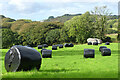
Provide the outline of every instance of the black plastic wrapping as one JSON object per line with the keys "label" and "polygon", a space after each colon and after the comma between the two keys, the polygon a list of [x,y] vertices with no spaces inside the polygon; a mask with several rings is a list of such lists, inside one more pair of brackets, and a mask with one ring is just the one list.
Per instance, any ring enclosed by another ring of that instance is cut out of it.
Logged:
{"label": "black plastic wrapping", "polygon": [[103,48],[108,48],[105,46],[100,46],[99,49],[100,53]]}
{"label": "black plastic wrapping", "polygon": [[23,71],[30,70],[34,68],[37,68],[38,71],[41,65],[41,61],[42,59],[40,53],[36,50],[30,47],[25,46],[21,46],[17,45],[12,47],[11,48],[6,54],[5,57],[5,68],[7,71],[8,72],[13,72],[23,70]]}
{"label": "black plastic wrapping", "polygon": [[63,48],[63,44],[61,44],[60,43],[59,48]]}
{"label": "black plastic wrapping", "polygon": [[38,45],[38,49],[42,49],[44,47],[42,45]]}
{"label": "black plastic wrapping", "polygon": [[69,47],[69,44],[67,43],[64,44],[65,47]]}
{"label": "black plastic wrapping", "polygon": [[42,58],[52,58],[52,50],[43,50],[42,53]]}
{"label": "black plastic wrapping", "polygon": [[84,57],[87,58],[94,58],[95,56],[95,50],[93,49],[84,49]]}
{"label": "black plastic wrapping", "polygon": [[48,50],[46,49],[42,49],[41,51],[41,55],[43,50]]}
{"label": "black plastic wrapping", "polygon": [[101,52],[102,56],[111,56],[111,50],[108,48],[102,48]]}
{"label": "black plastic wrapping", "polygon": [[88,42],[88,45],[92,45],[92,42]]}
{"label": "black plastic wrapping", "polygon": [[98,42],[93,42],[93,45],[98,45]]}
{"label": "black plastic wrapping", "polygon": [[53,45],[52,48],[52,50],[57,50],[57,46],[55,45]]}
{"label": "black plastic wrapping", "polygon": [[69,47],[73,47],[75,46],[71,43],[69,43]]}
{"label": "black plastic wrapping", "polygon": [[47,44],[43,44],[44,49],[45,48],[49,46]]}
{"label": "black plastic wrapping", "polygon": [[108,42],[106,42],[105,45],[110,45],[110,43]]}

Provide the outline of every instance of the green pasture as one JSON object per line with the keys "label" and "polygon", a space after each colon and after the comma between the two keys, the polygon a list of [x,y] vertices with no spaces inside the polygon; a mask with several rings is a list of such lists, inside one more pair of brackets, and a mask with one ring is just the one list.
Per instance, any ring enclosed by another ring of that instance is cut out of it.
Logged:
{"label": "green pasture", "polygon": [[[57,50],[53,50],[52,53],[52,58],[42,58],[42,64],[40,70],[38,71],[35,69],[34,69],[30,71],[11,72],[6,72],[4,65],[4,60],[6,52],[10,49],[2,49],[2,56],[0,57],[0,61],[2,65],[2,77],[5,78],[117,78],[118,76],[118,43],[112,43],[109,45],[105,45],[105,43],[102,44],[97,45],[99,46],[93,45],[89,45],[85,44],[75,45],[74,47],[70,47],[66,48],[65,47]],[[83,56],[84,50],[85,48],[89,49],[95,49],[95,58],[84,58]],[[99,49],[100,46],[106,46],[111,49],[111,56],[101,56],[101,52],[100,54]],[[51,51],[52,47],[50,46],[46,49],[50,49]],[[36,46],[35,49],[39,51],[40,53],[40,49],[38,50]]]}

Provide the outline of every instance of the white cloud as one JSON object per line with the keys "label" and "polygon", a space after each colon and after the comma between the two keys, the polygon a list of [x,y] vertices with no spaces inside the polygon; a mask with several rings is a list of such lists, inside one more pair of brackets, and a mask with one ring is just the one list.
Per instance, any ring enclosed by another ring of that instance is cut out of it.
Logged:
{"label": "white cloud", "polygon": [[14,5],[15,7],[16,8],[21,11],[26,10],[28,8],[27,4],[31,5],[29,4],[29,0],[11,0],[7,3],[10,5]]}
{"label": "white cloud", "polygon": [[[65,2],[118,2],[120,0],[39,0],[40,3],[41,2],[60,2],[58,3]],[[38,0],[34,0],[37,1],[38,1]]]}
{"label": "white cloud", "polygon": [[85,13],[83,12],[94,10],[92,9],[96,6],[100,6],[107,5],[111,10],[112,12],[113,10],[115,14],[117,10],[117,4],[118,0],[0,0],[0,7],[2,7],[2,10],[0,8],[0,11],[5,10],[3,12],[3,14],[8,15],[8,17],[19,18],[26,18],[39,20],[39,18],[43,19],[44,17],[44,19],[48,17],[49,16],[60,16],[64,14],[70,14]]}

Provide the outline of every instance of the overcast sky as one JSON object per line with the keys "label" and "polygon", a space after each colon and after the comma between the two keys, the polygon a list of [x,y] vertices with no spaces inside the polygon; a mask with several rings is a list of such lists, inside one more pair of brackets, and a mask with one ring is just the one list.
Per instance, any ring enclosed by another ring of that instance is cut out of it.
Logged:
{"label": "overcast sky", "polygon": [[120,0],[0,0],[0,14],[5,15],[7,17],[9,17],[17,20],[18,19],[30,19],[34,21],[38,21],[46,19],[50,16],[60,16],[66,14],[75,14],[82,13],[82,14],[86,12],[87,11],[95,10],[94,9],[95,6],[102,6],[106,5],[108,8],[111,13],[112,11],[112,13],[117,15],[118,13],[118,1]]}

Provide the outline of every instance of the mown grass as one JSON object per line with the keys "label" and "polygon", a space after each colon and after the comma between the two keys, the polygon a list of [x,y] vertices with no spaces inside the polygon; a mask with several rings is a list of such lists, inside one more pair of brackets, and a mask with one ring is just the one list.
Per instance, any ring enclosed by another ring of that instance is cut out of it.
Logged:
{"label": "mown grass", "polygon": [[[111,43],[111,45],[104,45],[104,43],[97,46],[89,45],[85,44],[81,45],[75,45],[74,47],[64,48],[52,51],[52,58],[42,58],[42,64],[40,70],[38,71],[35,69],[34,69],[30,71],[10,72],[6,72],[4,65],[4,59],[6,52],[10,49],[3,49],[2,51],[2,55],[0,59],[0,62],[2,62],[2,77],[5,78],[117,78],[118,76],[118,44],[116,43]],[[87,59],[83,57],[84,49],[85,48],[95,49],[95,58],[87,58]],[[106,46],[111,49],[112,53],[112,55],[110,56],[101,56],[101,52],[100,54],[99,49],[100,46]],[[34,48],[40,52],[41,51],[37,49],[37,47]],[[51,46],[47,48],[51,50]]]}

